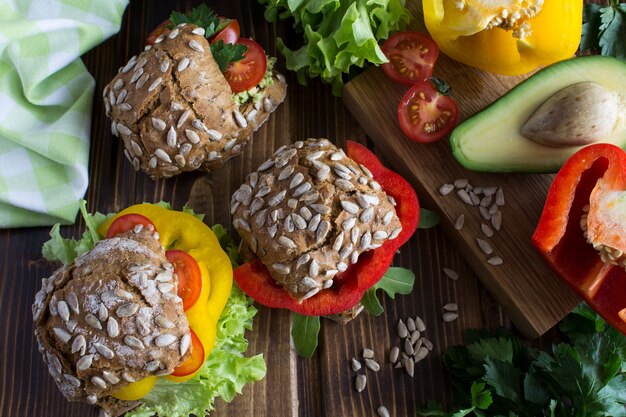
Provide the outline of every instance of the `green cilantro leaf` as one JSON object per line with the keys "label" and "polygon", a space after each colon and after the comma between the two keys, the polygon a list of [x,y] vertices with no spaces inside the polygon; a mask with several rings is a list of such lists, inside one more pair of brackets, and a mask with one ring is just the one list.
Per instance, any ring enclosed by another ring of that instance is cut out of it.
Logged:
{"label": "green cilantro leaf", "polygon": [[316,350],[318,343],[318,336],[320,329],[320,316],[306,316],[295,313],[293,313],[293,322],[291,331],[291,335],[294,342],[295,349],[300,356],[310,358]]}
{"label": "green cilantro leaf", "polygon": [[580,47],[581,51],[592,51],[597,50],[603,55],[613,56],[617,58],[626,60],[626,4],[620,3],[616,0],[611,0],[609,6],[603,7],[597,4],[586,4],[583,9],[583,23]]}
{"label": "green cilantro leaf", "polygon": [[376,295],[377,289],[382,289],[390,298],[394,299],[396,294],[406,295],[412,292],[415,280],[415,275],[410,269],[395,267],[390,267],[380,280],[374,286],[367,290],[362,299],[361,303],[368,312],[373,315],[378,316],[384,312],[383,308]]}
{"label": "green cilantro leaf", "polygon": [[431,228],[435,226],[439,223],[440,219],[439,215],[435,212],[422,208],[420,208],[420,215],[418,229],[427,229]]}
{"label": "green cilantro leaf", "polygon": [[243,59],[244,55],[247,50],[247,46],[240,44],[225,44],[223,40],[219,40],[219,41],[211,45],[211,50],[212,54],[220,69],[223,73],[227,68],[229,63],[238,61]]}

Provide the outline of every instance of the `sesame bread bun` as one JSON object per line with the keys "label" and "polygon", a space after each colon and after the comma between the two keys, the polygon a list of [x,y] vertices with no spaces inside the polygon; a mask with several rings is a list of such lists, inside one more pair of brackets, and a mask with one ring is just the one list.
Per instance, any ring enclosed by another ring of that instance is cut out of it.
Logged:
{"label": "sesame bread bun", "polygon": [[358,164],[326,139],[307,139],[279,149],[254,172],[249,175],[246,181],[232,196],[231,205],[234,226],[251,252],[261,260],[277,283],[284,287],[295,299],[302,300],[315,296],[321,289],[332,287],[334,275],[346,270],[351,263],[357,263],[360,253],[380,247],[386,240],[397,238],[402,228],[394,207],[395,202],[381,188],[367,168]]}
{"label": "sesame bread bun", "polygon": [[161,35],[153,46],[147,46],[145,51],[130,60],[104,89],[103,96],[107,115],[112,121],[111,128],[113,134],[121,138],[126,149],[124,153],[136,170],[141,169],[153,178],[170,177],[185,171],[201,170],[212,171],[218,168],[227,160],[240,154],[252,135],[286,97],[286,84],[283,76],[273,70],[272,79],[267,86],[257,91],[257,101],[249,100],[240,105],[233,100],[233,92],[215,60],[203,29],[191,24],[181,24],[167,35]]}
{"label": "sesame bread bun", "polygon": [[36,338],[45,363],[60,390],[69,401],[83,401],[101,407],[108,415],[117,416],[139,405],[139,401],[119,401],[111,395],[132,383],[150,376],[171,374],[188,356],[190,331],[181,300],[177,294],[178,279],[166,257],[157,234],[147,228],[136,228],[130,232],[100,241],[93,249],[55,272],[50,278],[42,280],[42,289],[37,293],[33,309]]}

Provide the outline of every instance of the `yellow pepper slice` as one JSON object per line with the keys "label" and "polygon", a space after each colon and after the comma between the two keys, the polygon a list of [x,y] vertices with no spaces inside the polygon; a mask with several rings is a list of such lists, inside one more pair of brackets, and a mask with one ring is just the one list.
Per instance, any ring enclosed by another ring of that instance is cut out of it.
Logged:
{"label": "yellow pepper slice", "polygon": [[[190,214],[176,211],[150,204],[138,204],[130,207],[122,211],[102,225],[97,232],[104,237],[110,225],[117,218],[126,214],[136,213],[147,217],[155,226],[159,234],[159,239],[166,251],[174,249],[185,251],[195,259],[200,269],[202,276],[202,288],[198,300],[185,312],[190,326],[200,340],[204,349],[204,361],[208,358],[215,344],[217,322],[225,306],[230,294],[232,286],[232,267],[229,258],[221,248],[219,242],[211,229],[196,217]],[[138,399],[146,395],[155,383],[139,385],[142,381],[138,381],[113,394],[117,398],[124,399],[129,398]],[[181,377],[168,376],[165,378],[178,382],[183,382],[192,378],[199,370],[192,374]]]}
{"label": "yellow pepper slice", "polygon": [[[531,13],[525,19],[524,15],[528,10],[526,0],[423,0],[424,19],[427,29],[443,53],[460,62],[483,70],[506,75],[518,75],[527,73],[545,65],[569,58],[576,52],[580,41],[582,26],[582,0],[536,0]],[[516,18],[510,20],[514,13]],[[517,18],[521,10],[522,16]]]}

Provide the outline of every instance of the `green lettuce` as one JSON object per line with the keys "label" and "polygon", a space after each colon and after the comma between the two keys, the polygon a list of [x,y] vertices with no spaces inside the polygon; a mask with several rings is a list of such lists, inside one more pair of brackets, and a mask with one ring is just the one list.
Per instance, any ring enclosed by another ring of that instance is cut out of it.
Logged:
{"label": "green lettuce", "polygon": [[321,77],[323,81],[332,84],[333,95],[341,96],[343,84],[343,74],[354,72],[355,68],[363,68],[367,62],[377,65],[388,62],[378,44],[380,40],[388,38],[390,32],[403,28],[411,19],[410,13],[405,7],[405,0],[259,0],[261,4],[266,4],[265,18],[271,22],[281,19],[293,18],[296,31],[304,34],[304,45],[297,49],[293,50],[286,46],[282,39],[277,40],[278,49],[286,58],[286,65],[288,69],[296,71],[299,82],[305,85],[307,77]]}
{"label": "green lettuce", "polygon": [[[242,392],[243,386],[247,383],[263,379],[266,372],[266,365],[261,353],[252,357],[243,356],[249,345],[245,337],[245,331],[252,329],[253,319],[257,311],[248,297],[235,285],[217,325],[216,343],[213,350],[197,375],[183,383],[176,383],[160,378],[148,395],[142,399],[143,405],[125,415],[129,417],[146,417],[156,415],[172,417],[186,417],[191,414],[203,416],[213,409],[214,399],[218,397],[228,402],[232,401],[235,395]],[[51,261],[60,261],[66,264],[71,263],[75,258],[92,249],[101,238],[96,231],[98,227],[114,214],[104,215],[100,213],[88,214],[86,207],[86,201],[81,201],[81,210],[87,229],[80,239],[64,239],[60,234],[60,226],[55,224],[50,233],[51,239],[44,243],[42,251],[45,258]],[[223,226],[217,224],[212,227],[220,243],[236,267],[237,255],[234,243]],[[182,211],[203,218],[186,205]],[[170,203],[160,202],[159,206],[171,209]]]}

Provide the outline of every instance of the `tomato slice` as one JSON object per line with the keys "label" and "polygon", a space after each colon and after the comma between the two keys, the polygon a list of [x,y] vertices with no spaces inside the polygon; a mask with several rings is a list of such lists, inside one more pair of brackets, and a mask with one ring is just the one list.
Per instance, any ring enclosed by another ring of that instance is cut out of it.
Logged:
{"label": "tomato slice", "polygon": [[190,329],[191,341],[189,349],[191,354],[179,367],[175,368],[173,373],[170,375],[178,377],[189,375],[195,372],[201,367],[204,362],[204,349],[200,340],[192,329]]}
{"label": "tomato slice", "polygon": [[166,257],[173,265],[178,278],[178,296],[183,300],[183,309],[186,311],[193,306],[198,299],[200,295],[202,287],[202,277],[200,269],[194,258],[186,252],[181,250],[167,250]]}
{"label": "tomato slice", "polygon": [[385,41],[381,47],[382,51],[389,60],[389,62],[382,65],[383,71],[393,80],[407,85],[411,85],[417,82],[425,80],[431,76],[433,71],[433,67],[438,57],[439,49],[435,42],[428,36],[424,34],[416,32],[400,32],[395,34]]}
{"label": "tomato slice", "polygon": [[229,19],[221,18],[221,25],[225,25],[223,29],[210,39],[211,44],[215,43],[221,40],[226,44],[233,44],[237,42],[239,38],[240,34],[240,25],[236,19]]}
{"label": "tomato slice", "polygon": [[171,25],[170,19],[166,19],[153,30],[148,36],[145,42],[149,45],[153,45],[158,37],[162,35],[167,35],[172,31],[167,27]]}
{"label": "tomato slice", "polygon": [[266,267],[257,259],[240,266],[234,270],[234,279],[242,290],[260,304],[273,308],[283,308],[305,315],[314,316],[335,314],[348,310],[358,303],[365,292],[380,280],[391,264],[396,252],[415,232],[419,219],[419,204],[415,191],[407,181],[398,174],[384,167],[373,153],[358,143],[347,141],[347,153],[349,157],[367,167],[385,192],[396,200],[396,211],[402,225],[402,231],[396,239],[386,241],[381,247],[361,254],[357,263],[352,265],[344,272],[335,276],[333,286],[320,292],[314,296],[301,302],[296,300],[272,278]]}
{"label": "tomato slice", "polygon": [[458,116],[458,107],[456,101],[449,96],[441,94],[430,81],[420,81],[407,91],[398,105],[398,118],[401,129],[411,140],[422,143],[430,143],[438,140],[449,134],[456,125]]}
{"label": "tomato slice", "polygon": [[110,238],[129,231],[133,229],[137,225],[142,225],[145,227],[152,227],[156,231],[154,224],[146,217],[142,215],[133,213],[131,214],[127,214],[119,217],[112,222],[106,234],[106,238]]}
{"label": "tomato slice", "polygon": [[264,77],[267,67],[267,58],[265,52],[261,46],[251,39],[245,38],[239,38],[237,44],[245,45],[247,49],[242,60],[230,63],[224,74],[233,92],[237,93],[248,90],[258,85]]}

